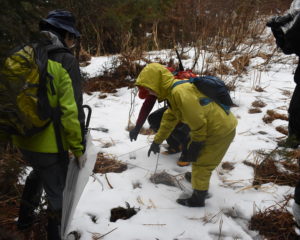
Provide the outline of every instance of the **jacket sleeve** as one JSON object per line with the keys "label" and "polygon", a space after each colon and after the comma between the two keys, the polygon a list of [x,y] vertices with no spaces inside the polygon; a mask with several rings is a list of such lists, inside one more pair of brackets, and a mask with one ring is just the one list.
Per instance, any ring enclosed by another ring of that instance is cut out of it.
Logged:
{"label": "jacket sleeve", "polygon": [[85,115],[82,106],[82,100],[81,79],[80,70],[77,61],[73,55],[67,54],[63,62],[63,66],[66,71],[63,71],[60,83],[59,92],[59,101],[61,112],[61,122],[66,139],[70,149],[76,157],[81,156],[84,150],[84,129]]}
{"label": "jacket sleeve", "polygon": [[200,142],[206,140],[207,134],[207,123],[206,112],[205,108],[211,108],[210,103],[206,106],[201,106],[199,99],[197,95],[190,92],[177,91],[174,95],[174,100],[180,116],[184,123],[186,123],[190,128],[190,136],[192,141]]}
{"label": "jacket sleeve", "polygon": [[154,142],[159,144],[163,142],[166,138],[167,139],[174,129],[179,122],[179,121],[176,116],[170,108],[168,108],[164,113],[161,122],[160,127],[156,135],[155,134]]}
{"label": "jacket sleeve", "polygon": [[136,124],[139,128],[143,128],[142,127],[146,120],[149,114],[153,108],[154,105],[157,99],[158,98],[152,95],[148,95],[145,100],[140,110],[137,121],[136,120]]}

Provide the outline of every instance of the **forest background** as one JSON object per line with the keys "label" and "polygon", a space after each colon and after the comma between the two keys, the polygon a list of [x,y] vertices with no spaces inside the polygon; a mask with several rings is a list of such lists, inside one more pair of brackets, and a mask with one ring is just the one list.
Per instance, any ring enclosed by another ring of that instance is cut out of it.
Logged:
{"label": "forest background", "polygon": [[[197,65],[197,73],[215,75],[222,78],[233,92],[236,85],[247,72],[247,68],[250,59],[258,56],[264,59],[257,72],[265,70],[274,62],[284,63],[288,61],[281,56],[274,44],[275,40],[270,31],[266,34],[266,20],[275,15],[282,15],[289,7],[293,0],[108,0],[0,0],[0,59],[5,56],[6,52],[14,47],[34,40],[37,36],[39,19],[46,17],[48,12],[54,9],[63,9],[70,10],[76,16],[78,28],[81,33],[80,46],[76,54],[81,62],[85,61],[84,56],[91,56],[116,55],[119,61],[118,63],[112,62],[112,68],[107,72],[103,71],[103,76],[94,76],[94,80],[85,75],[84,77],[92,81],[85,81],[85,93],[97,91],[111,90],[112,86],[107,86],[107,80],[118,80],[122,82],[126,81],[128,75],[134,80],[143,66],[137,64],[135,60],[149,61],[145,57],[145,52],[156,50],[177,48],[183,61],[187,52],[193,47],[194,52],[192,70]],[[17,215],[19,198],[23,187],[17,181],[25,167],[15,149],[7,148],[7,151],[0,153],[0,222],[2,226],[11,226]],[[169,56],[165,59],[152,59],[152,61],[168,64],[172,60]],[[259,73],[253,83],[255,91],[264,90],[255,86],[259,81]],[[46,231],[40,230],[33,239],[39,239]],[[265,51],[266,45],[271,47],[271,52]],[[197,61],[204,58],[206,61]],[[113,85],[119,87],[124,85]],[[103,80],[100,85],[99,80]],[[229,60],[231,65],[227,64]]]}
{"label": "forest background", "polygon": [[105,0],[15,0],[1,0],[0,17],[0,50],[1,57],[9,49],[17,45],[34,39],[38,30],[38,23],[40,19],[47,16],[47,12],[54,9],[66,9],[72,11],[77,18],[78,28],[82,34],[81,41],[82,48],[92,55],[98,55],[113,54],[123,52],[137,52],[171,48],[175,46],[196,46],[203,49],[218,44],[220,48],[226,44],[230,44],[229,51],[233,51],[242,41],[250,37],[255,39],[260,30],[250,25],[253,21],[267,15],[275,15],[280,14],[289,8],[291,0],[216,0],[212,1],[208,0],[116,0],[109,1]]}

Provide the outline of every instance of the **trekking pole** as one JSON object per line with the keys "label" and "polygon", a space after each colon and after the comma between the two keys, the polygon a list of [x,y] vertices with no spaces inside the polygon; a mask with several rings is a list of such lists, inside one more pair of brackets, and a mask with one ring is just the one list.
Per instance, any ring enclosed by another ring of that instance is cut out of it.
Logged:
{"label": "trekking pole", "polygon": [[177,48],[175,48],[175,50],[177,57],[179,61],[179,71],[184,71],[184,68],[179,54],[177,50]]}

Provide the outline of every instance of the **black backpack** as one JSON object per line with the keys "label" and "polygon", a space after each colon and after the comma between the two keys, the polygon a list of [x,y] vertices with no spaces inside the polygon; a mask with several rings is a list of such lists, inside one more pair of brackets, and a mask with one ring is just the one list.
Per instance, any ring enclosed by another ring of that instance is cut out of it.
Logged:
{"label": "black backpack", "polygon": [[274,36],[275,37],[277,46],[286,54],[291,54],[295,53],[295,54],[299,55],[300,51],[300,11],[298,10],[294,10],[282,16],[278,16],[274,17],[270,20],[267,22],[267,26],[270,27]]}
{"label": "black backpack", "polygon": [[231,98],[228,90],[224,82],[220,78],[213,76],[203,76],[199,77],[191,78],[188,80],[183,80],[175,82],[172,87],[173,88],[180,84],[187,83],[192,83],[196,86],[198,90],[207,96],[209,98],[201,99],[200,102],[203,105],[205,105],[211,101],[213,101],[220,105],[225,111],[228,115],[229,113],[230,107],[234,105],[234,104]]}

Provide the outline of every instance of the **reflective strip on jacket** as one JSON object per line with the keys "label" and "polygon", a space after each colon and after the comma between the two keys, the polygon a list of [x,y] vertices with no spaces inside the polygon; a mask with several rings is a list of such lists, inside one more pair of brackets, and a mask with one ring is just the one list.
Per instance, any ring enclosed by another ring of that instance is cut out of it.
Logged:
{"label": "reflective strip on jacket", "polygon": [[[53,77],[53,83],[56,94],[52,95],[52,92],[50,88],[50,84],[47,85],[49,102],[52,107],[60,106],[61,116],[61,134],[64,150],[70,149],[75,156],[82,156],[84,148],[83,143],[84,113],[82,107],[81,77],[78,63],[74,56],[68,52],[64,51],[62,52],[54,53],[49,56],[47,72]],[[55,133],[53,123],[50,123],[44,130],[30,137],[13,136],[13,140],[14,144],[21,148],[29,151],[47,153],[55,153],[59,152],[57,146]]]}
{"label": "reflective strip on jacket", "polygon": [[231,112],[228,116],[225,112],[215,101],[203,106],[199,102],[201,98],[206,98],[208,97],[198,90],[194,84],[190,83],[180,84],[172,89],[172,85],[177,81],[169,70],[157,63],[151,63],[144,68],[139,75],[136,81],[136,85],[148,88],[157,94],[158,100],[159,101],[167,100],[169,104],[168,110],[164,113],[160,128],[155,137],[153,142],[161,143],[168,137],[178,123],[182,122],[188,125],[191,128],[190,135],[192,141],[204,141],[208,144],[212,143],[220,136],[226,135],[234,130],[237,124],[237,120]]}

